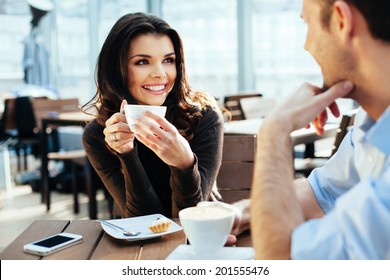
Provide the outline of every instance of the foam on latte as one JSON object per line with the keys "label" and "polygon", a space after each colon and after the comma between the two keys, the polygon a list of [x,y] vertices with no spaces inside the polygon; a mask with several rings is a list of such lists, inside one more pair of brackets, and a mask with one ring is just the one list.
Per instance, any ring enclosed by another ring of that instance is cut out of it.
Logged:
{"label": "foam on latte", "polygon": [[183,218],[190,219],[208,220],[209,219],[218,219],[230,216],[232,215],[232,210],[228,209],[218,206],[211,206],[207,207],[195,207],[187,208],[182,214]]}

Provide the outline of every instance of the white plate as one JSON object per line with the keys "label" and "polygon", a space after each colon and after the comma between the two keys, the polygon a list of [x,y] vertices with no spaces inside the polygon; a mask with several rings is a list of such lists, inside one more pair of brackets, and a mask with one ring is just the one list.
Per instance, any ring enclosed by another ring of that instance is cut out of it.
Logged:
{"label": "white plate", "polygon": [[[105,232],[113,237],[118,239],[122,239],[130,241],[135,241],[154,238],[182,230],[181,226],[171,220],[160,214],[152,214],[154,215],[139,216],[139,217],[120,219],[107,220],[109,222],[131,231],[137,231],[142,232],[138,235],[133,237],[125,236],[120,230],[101,224],[102,227]],[[154,233],[150,231],[148,227],[151,226],[154,220],[159,218],[166,218],[172,222],[168,230],[168,231],[160,233]]]}
{"label": "white plate", "polygon": [[170,260],[254,260],[254,249],[251,247],[223,247],[218,251],[212,254],[200,254],[195,251],[191,245],[180,245],[165,259]]}

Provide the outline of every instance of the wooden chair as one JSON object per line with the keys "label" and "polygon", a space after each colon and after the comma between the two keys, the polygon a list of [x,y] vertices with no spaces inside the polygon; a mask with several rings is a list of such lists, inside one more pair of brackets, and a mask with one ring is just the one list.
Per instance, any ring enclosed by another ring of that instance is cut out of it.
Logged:
{"label": "wooden chair", "polygon": [[276,105],[276,99],[266,98],[262,96],[257,96],[253,97],[243,98],[239,100],[245,119],[247,119],[264,118]]}
{"label": "wooden chair", "polygon": [[329,158],[333,156],[337,151],[343,139],[348,132],[350,128],[353,124],[355,115],[357,111],[354,110],[343,115],[340,124],[335,137],[333,145],[330,152],[329,151],[329,156],[321,157],[314,157],[301,159],[296,157],[294,160],[294,166],[296,174],[302,174],[308,177],[311,171],[315,168],[323,166]]}
{"label": "wooden chair", "polygon": [[224,202],[231,203],[245,198],[249,198],[252,181],[255,155],[256,149],[256,135],[250,135],[224,134],[224,141],[222,162],[217,179],[217,186]]}
{"label": "wooden chair", "polygon": [[263,94],[256,92],[252,92],[254,93],[247,93],[234,95],[226,96],[224,99],[224,105],[227,110],[231,113],[231,120],[241,120],[246,119],[245,114],[241,106],[240,101],[241,99],[246,98],[257,97],[261,97],[262,95]]}
{"label": "wooden chair", "polygon": [[4,109],[1,121],[1,130],[2,136],[7,136],[11,137],[13,135],[9,132],[11,132],[17,129],[16,123],[15,120],[15,107],[16,99],[14,98],[9,98],[4,100]]}
{"label": "wooden chair", "polygon": [[336,135],[334,143],[332,149],[330,157],[334,155],[337,151],[342,141],[348,132],[352,125],[353,125],[355,116],[357,112],[357,110],[355,110],[343,115],[340,124],[340,126]]}
{"label": "wooden chair", "polygon": [[17,157],[17,161],[18,171],[22,171],[21,162],[21,152],[23,153],[24,161],[24,170],[28,170],[28,165],[27,157],[30,152],[38,158],[39,154],[40,137],[39,132],[35,129],[36,123],[31,102],[31,97],[27,96],[23,96],[21,97],[13,98],[5,100],[5,126],[4,128],[7,134],[16,140],[14,147]]}
{"label": "wooden chair", "polygon": [[[0,123],[0,141],[4,142],[13,139],[12,143],[15,143],[17,134],[17,126],[15,120],[15,98],[10,98],[12,99],[5,99],[4,102],[4,109]],[[18,164],[20,165],[19,161]]]}
{"label": "wooden chair", "polygon": [[[72,176],[72,192],[74,199],[74,212],[79,214],[79,208],[78,195],[79,189],[77,185],[77,166],[84,166],[84,172],[87,172],[87,167],[88,165],[86,153],[84,149],[70,150],[65,151],[63,150],[59,150],[60,146],[60,143],[56,142],[53,148],[56,151],[52,151],[47,154],[47,158],[50,160],[66,162],[70,164]],[[60,114],[66,112],[75,112],[79,111],[79,102],[77,98],[70,98],[68,99],[48,99],[44,100],[40,99],[35,99],[32,101],[37,125],[37,130],[42,130],[42,118],[50,116],[54,117]],[[55,130],[55,127],[50,128]]]}
{"label": "wooden chair", "polygon": [[[15,148],[16,141],[15,134],[16,128],[16,124],[14,119],[14,115],[15,99],[4,99],[4,110],[0,122],[0,185],[0,189],[10,189],[12,185],[12,178],[10,165],[9,148]],[[20,167],[20,162],[18,157],[18,164]]]}
{"label": "wooden chair", "polygon": [[34,98],[32,101],[32,105],[34,110],[34,114],[36,121],[37,127],[39,130],[43,128],[41,126],[42,122],[42,118],[50,116],[54,117],[61,113],[70,112],[76,112],[80,111],[79,106],[79,101],[77,98],[59,99],[48,99]]}
{"label": "wooden chair", "polygon": [[88,164],[85,150],[73,150],[75,151],[53,152],[52,152],[48,154],[48,159],[50,160],[61,161],[67,161],[69,162],[71,167],[72,181],[72,191],[74,202],[73,207],[74,205],[74,213],[79,213],[79,202],[78,198],[79,188],[77,184],[77,165],[82,165],[86,170],[87,168],[87,164]]}

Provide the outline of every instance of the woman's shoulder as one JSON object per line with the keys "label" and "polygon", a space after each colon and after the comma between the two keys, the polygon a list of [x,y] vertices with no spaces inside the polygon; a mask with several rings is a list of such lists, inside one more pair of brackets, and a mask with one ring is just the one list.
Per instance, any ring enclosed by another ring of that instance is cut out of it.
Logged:
{"label": "woman's shoulder", "polygon": [[104,127],[100,125],[96,119],[92,119],[85,127],[83,133],[83,140],[84,142],[88,142],[91,144],[97,140],[103,133]]}
{"label": "woman's shoulder", "polygon": [[210,129],[215,131],[215,129],[219,130],[223,130],[223,124],[224,122],[223,117],[221,111],[215,108],[210,107],[206,107],[201,110],[202,117],[199,120],[199,125],[197,131],[199,132],[204,131]]}
{"label": "woman's shoulder", "polygon": [[221,110],[218,108],[214,108],[209,106],[205,106],[207,107],[202,108],[201,112],[202,116],[202,119],[205,121],[214,121],[223,122],[223,118]]}
{"label": "woman's shoulder", "polygon": [[97,119],[94,119],[87,123],[87,124],[84,129],[84,134],[95,133],[96,133],[97,130],[103,130],[104,128],[98,123]]}

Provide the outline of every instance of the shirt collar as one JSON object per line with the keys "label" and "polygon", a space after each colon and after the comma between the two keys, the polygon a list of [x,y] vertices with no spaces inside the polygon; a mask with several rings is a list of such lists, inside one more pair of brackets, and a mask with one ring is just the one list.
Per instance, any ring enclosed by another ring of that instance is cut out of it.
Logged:
{"label": "shirt collar", "polygon": [[390,136],[389,132],[390,124],[390,105],[376,122],[367,114],[364,120],[362,125],[359,127],[366,132],[365,139],[370,143],[387,155],[390,155]]}

